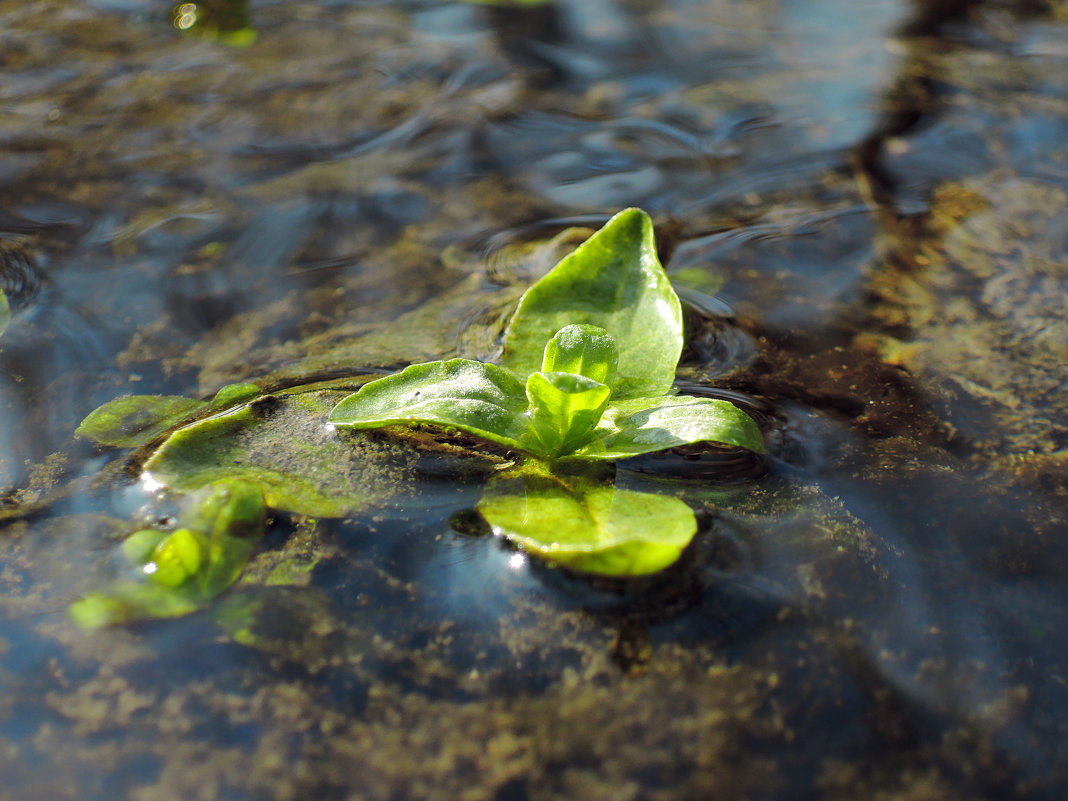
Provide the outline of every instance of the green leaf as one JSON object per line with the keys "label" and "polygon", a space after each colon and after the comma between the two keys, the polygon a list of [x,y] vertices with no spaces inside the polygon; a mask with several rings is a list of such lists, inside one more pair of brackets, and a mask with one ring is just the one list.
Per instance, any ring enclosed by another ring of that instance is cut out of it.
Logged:
{"label": "green leaf", "polygon": [[487,490],[476,506],[496,535],[503,536],[536,556],[578,571],[613,576],[629,576],[653,573],[675,562],[696,532],[696,520],[690,508],[677,498],[633,491],[582,481],[570,486],[550,478],[528,477],[518,481],[503,481]]}
{"label": "green leaf", "polygon": [[252,399],[263,393],[258,385],[250,383],[236,383],[223,386],[209,403],[209,410],[214,411],[226,409]]}
{"label": "green leaf", "polygon": [[239,480],[223,480],[187,497],[179,517],[180,527],[171,533],[149,529],[136,530],[123,542],[122,551],[130,563],[140,571],[146,582],[119,581],[103,592],[88,595],[71,605],[70,614],[80,626],[96,627],[146,618],[173,617],[196,611],[234,583],[245,568],[266,525],[266,507],[261,489],[253,483]]}
{"label": "green leaf", "polygon": [[205,537],[187,528],[180,528],[164,538],[156,547],[144,567],[145,574],[155,583],[170,588],[180,587],[196,575],[205,559]]}
{"label": "green leaf", "polygon": [[94,410],[77,427],[76,434],[106,445],[118,447],[140,447],[208,406],[203,402],[179,396],[134,395],[117,398]]}
{"label": "green leaf", "polygon": [[526,291],[506,329],[501,364],[525,377],[541,369],[546,341],[569,324],[588,324],[605,329],[614,339],[618,350],[618,375],[611,385],[614,399],[666,394],[672,384],[683,341],[681,305],[656,255],[652,220],[640,209],[627,209],[614,216],[609,222]]}
{"label": "green leaf", "polygon": [[122,548],[124,554],[130,564],[140,568],[151,561],[153,553],[158,545],[167,537],[167,532],[153,529],[142,529],[131,534],[123,541]]}
{"label": "green leaf", "polygon": [[459,429],[509,447],[519,447],[528,426],[525,410],[527,405],[525,387],[511,373],[495,365],[461,359],[412,365],[401,372],[369,383],[340,402],[329,415],[329,423],[358,429],[423,423]]}
{"label": "green leaf", "polygon": [[120,397],[105,404],[91,412],[78,426],[75,433],[104,445],[118,447],[140,447],[172,428],[204,411],[220,411],[251,399],[263,392],[256,384],[232,384],[222,387],[209,403],[180,396],[136,395]]}
{"label": "green leaf", "polygon": [[113,584],[106,592],[92,593],[73,603],[69,608],[69,615],[76,624],[84,628],[96,628],[149,618],[166,618],[182,616],[196,611],[203,607],[203,600],[193,591],[187,588],[175,589],[152,583],[123,581]]}
{"label": "green leaf", "polygon": [[528,449],[553,458],[574,450],[585,441],[598,422],[611,394],[609,387],[590,378],[565,372],[536,372],[527,379],[526,393],[529,403],[529,434],[523,444],[535,446]]}
{"label": "green leaf", "polygon": [[725,400],[679,396],[642,398],[610,403],[593,433],[590,442],[568,456],[579,459],[619,459],[697,442],[708,442],[744,448],[759,453],[764,451],[763,437],[755,422],[742,410]]}
{"label": "green leaf", "polygon": [[183,520],[186,525],[204,533],[210,538],[226,535],[241,538],[257,537],[263,533],[266,511],[262,489],[254,482],[238,479],[219,480],[210,486],[207,494]]}
{"label": "green leaf", "polygon": [[225,480],[212,485],[206,498],[200,503],[192,520],[205,532],[207,541],[206,564],[197,581],[201,593],[206,597],[213,597],[231,585],[240,576],[253,552],[257,539],[264,533],[267,513],[263,490],[254,483],[243,480]]}
{"label": "green leaf", "polygon": [[618,362],[618,349],[614,340],[605,329],[590,325],[573,325],[562,327],[545,346],[541,370],[546,373],[561,372],[579,375],[610,386],[615,381]]}
{"label": "green leaf", "polygon": [[143,465],[142,481],[149,486],[162,486],[177,492],[191,492],[224,479],[242,479],[259,487],[268,506],[283,511],[319,517],[342,517],[363,509],[368,503],[390,495],[398,488],[396,471],[390,469],[379,447],[362,439],[341,437],[327,426],[327,414],[348,392],[330,389],[265,396],[256,402],[199,420],[174,432]]}

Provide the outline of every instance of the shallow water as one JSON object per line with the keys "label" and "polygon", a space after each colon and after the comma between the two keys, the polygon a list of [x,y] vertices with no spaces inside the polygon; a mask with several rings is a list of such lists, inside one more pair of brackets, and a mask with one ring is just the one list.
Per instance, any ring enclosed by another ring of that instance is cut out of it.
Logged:
{"label": "shallow water", "polygon": [[[1068,670],[1060,640],[1068,597],[1068,325],[1068,7],[1063,3],[901,3],[567,0],[525,9],[442,2],[201,3],[190,31],[179,33],[172,9],[133,1],[0,3],[0,268],[14,316],[0,340],[0,799],[527,798],[1060,799],[1068,788]],[[627,204],[645,207],[657,223],[663,260],[687,306],[688,347],[679,374],[680,391],[731,398],[760,419],[770,450],[766,473],[717,455],[644,457],[618,472],[617,485],[678,493],[698,512],[702,532],[681,563],[661,576],[631,583],[580,579],[523,558],[469,524],[484,474],[453,453],[416,455],[388,443],[391,488],[366,513],[342,522],[277,516],[241,584],[192,617],[86,632],[67,621],[67,605],[114,574],[116,542],[140,516],[170,513],[126,475],[127,452],[98,450],[71,433],[92,408],[123,393],[209,396],[224,383],[268,376],[275,386],[461,354],[491,356],[495,316],[553,258],[523,248],[574,226],[595,226]]]}

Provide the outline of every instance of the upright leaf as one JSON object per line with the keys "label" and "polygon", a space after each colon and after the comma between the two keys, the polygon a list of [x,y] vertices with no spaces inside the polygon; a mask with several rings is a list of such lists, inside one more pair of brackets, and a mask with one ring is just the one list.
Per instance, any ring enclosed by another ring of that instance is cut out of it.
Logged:
{"label": "upright leaf", "polygon": [[611,384],[614,399],[663,394],[671,388],[682,347],[682,308],[656,255],[652,220],[640,209],[627,209],[614,216],[609,222],[526,291],[506,329],[501,365],[525,376],[541,369],[546,341],[568,324],[588,324],[605,329],[614,339],[619,353],[617,379]]}
{"label": "upright leaf", "polygon": [[534,452],[554,458],[574,450],[584,442],[596,425],[607,404],[611,392],[608,386],[587,377],[564,372],[537,372],[528,377],[526,390],[529,403],[529,429],[541,447],[530,447]]}
{"label": "upright leaf", "polygon": [[590,325],[577,325],[573,324],[560,329],[545,346],[541,370],[545,372],[563,372],[587,377],[597,382],[611,386],[615,381],[618,365],[618,349],[612,336],[602,328]]}

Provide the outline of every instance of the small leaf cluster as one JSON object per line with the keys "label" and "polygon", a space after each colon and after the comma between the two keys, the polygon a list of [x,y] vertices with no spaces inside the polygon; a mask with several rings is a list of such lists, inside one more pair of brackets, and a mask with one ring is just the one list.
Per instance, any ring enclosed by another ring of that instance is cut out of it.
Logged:
{"label": "small leaf cluster", "polygon": [[363,384],[309,385],[265,395],[257,384],[230,384],[209,401],[165,396],[135,396],[115,399],[87,416],[76,432],[107,446],[145,447],[164,437],[142,465],[144,479],[175,492],[189,492],[187,512],[174,530],[138,529],[126,539],[122,551],[138,577],[77,601],[70,611],[84,625],[185,614],[199,608],[238,578],[265,523],[267,508],[320,517],[347,516],[374,499],[376,491],[338,467],[343,459],[358,459],[358,439],[340,437],[325,427],[360,429],[427,424],[462,431],[525,454],[517,465],[496,475],[475,507],[492,531],[531,554],[578,571],[617,576],[650,574],[674,563],[698,530],[694,514],[680,498],[614,485],[614,461],[701,441],[763,452],[763,438],[753,419],[728,401],[675,395],[672,388],[683,343],[682,306],[657,256],[652,222],[643,211],[629,208],[616,215],[524,293],[507,326],[496,364],[457,358],[412,365],[398,373]]}
{"label": "small leaf cluster", "polygon": [[728,401],[672,395],[671,387],[682,346],[681,305],[656,256],[651,220],[644,212],[630,208],[620,213],[525,293],[505,333],[501,364],[456,359],[412,365],[399,373],[371,382],[339,402],[328,418],[333,426],[363,429],[395,425],[430,424],[463,431],[546,460],[616,460],[705,440],[761,453],[764,441],[754,421]]}

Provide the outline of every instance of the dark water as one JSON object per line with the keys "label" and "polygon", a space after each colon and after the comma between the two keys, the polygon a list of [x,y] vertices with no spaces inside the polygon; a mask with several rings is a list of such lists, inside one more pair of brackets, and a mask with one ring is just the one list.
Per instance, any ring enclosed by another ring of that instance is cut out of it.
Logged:
{"label": "dark water", "polygon": [[[1068,789],[1068,664],[1063,643],[1068,597],[1068,10],[1064,2],[791,2],[568,0],[524,9],[441,2],[206,3],[182,10],[132,1],[0,3],[0,268],[14,315],[0,346],[0,797],[15,799],[759,799],[1061,799]],[[647,457],[622,470],[616,483],[679,493],[698,511],[702,533],[679,567],[634,584],[586,581],[529,562],[465,525],[482,480],[458,462],[427,456],[404,467],[396,494],[348,522],[277,517],[243,584],[200,615],[85,633],[66,620],[67,605],[105,581],[127,521],[153,500],[121,471],[126,457],[71,437],[82,416],[120,393],[209,395],[225,382],[269,375],[279,382],[442,357],[494,338],[476,322],[507,280],[524,280],[516,247],[603,219],[628,204],[644,207],[656,219],[665,263],[687,305],[688,340],[679,389],[733,398],[762,421],[771,452],[765,476],[721,458]]]}

